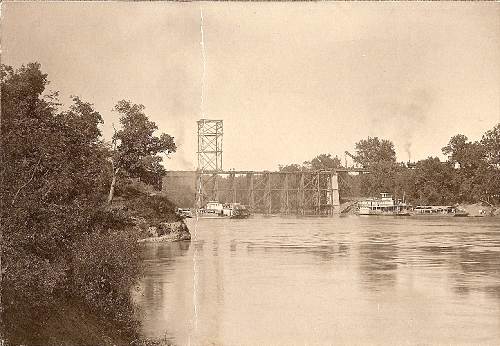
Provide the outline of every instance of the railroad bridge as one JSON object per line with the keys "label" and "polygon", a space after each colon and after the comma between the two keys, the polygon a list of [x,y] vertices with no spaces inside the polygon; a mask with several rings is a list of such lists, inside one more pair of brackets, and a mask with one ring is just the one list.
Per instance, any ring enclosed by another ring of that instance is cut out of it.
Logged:
{"label": "railroad bridge", "polygon": [[224,203],[238,202],[247,205],[251,212],[271,214],[275,213],[309,215],[332,215],[339,212],[339,173],[356,172],[362,173],[367,171],[361,168],[343,168],[332,170],[270,171],[222,170],[222,143],[223,127],[222,120],[214,120],[202,119],[197,121],[198,129],[198,169],[194,171],[169,171],[163,179],[162,190],[179,206],[201,208],[205,206],[208,201],[218,201]]}
{"label": "railroad bridge", "polygon": [[366,170],[354,168],[350,169],[324,170],[320,171],[274,171],[238,171],[234,170],[224,171],[170,171],[164,178],[162,190],[180,206],[201,208],[209,201],[218,201],[224,203],[238,202],[247,205],[252,212],[269,214],[332,215],[339,212],[339,174],[351,172],[365,173]]}

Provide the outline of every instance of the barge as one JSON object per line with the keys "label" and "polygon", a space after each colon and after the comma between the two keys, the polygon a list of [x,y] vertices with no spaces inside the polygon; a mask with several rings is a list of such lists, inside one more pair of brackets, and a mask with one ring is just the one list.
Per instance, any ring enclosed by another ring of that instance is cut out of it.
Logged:
{"label": "barge", "polygon": [[414,206],[412,213],[414,215],[425,215],[444,216],[465,217],[469,215],[468,213],[453,206],[442,206],[424,205]]}

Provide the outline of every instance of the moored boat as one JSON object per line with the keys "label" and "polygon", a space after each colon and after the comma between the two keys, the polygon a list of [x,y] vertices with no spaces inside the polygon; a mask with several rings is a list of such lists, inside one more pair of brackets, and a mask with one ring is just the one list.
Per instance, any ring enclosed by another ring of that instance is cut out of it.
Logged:
{"label": "moored boat", "polygon": [[182,218],[191,218],[193,217],[193,213],[192,213],[191,209],[187,208],[177,208],[176,213],[176,214]]}
{"label": "moored boat", "polygon": [[243,205],[239,203],[227,203],[223,204],[216,201],[211,201],[203,208],[197,210],[197,216],[203,218],[232,218],[236,219],[249,218],[250,214],[249,210]]}
{"label": "moored boat", "polygon": [[390,194],[386,193],[380,193],[381,197],[377,198],[375,197],[366,199],[358,202],[358,215],[365,215],[398,216],[409,216],[408,206],[403,202],[398,200],[394,200]]}
{"label": "moored boat", "polygon": [[426,205],[415,206],[412,210],[411,215],[438,216],[446,216],[461,217],[465,217],[470,214],[453,206],[448,206]]}
{"label": "moored boat", "polygon": [[250,215],[250,213],[246,206],[239,204],[237,204],[233,206],[232,215],[229,217],[236,219],[241,219],[248,218]]}

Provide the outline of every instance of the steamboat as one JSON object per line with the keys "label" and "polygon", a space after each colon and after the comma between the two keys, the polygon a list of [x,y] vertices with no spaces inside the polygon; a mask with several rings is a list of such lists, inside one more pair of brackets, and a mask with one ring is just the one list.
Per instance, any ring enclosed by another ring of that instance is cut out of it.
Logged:
{"label": "steamboat", "polygon": [[379,197],[368,198],[364,200],[358,202],[358,215],[377,215],[400,216],[408,216],[410,215],[407,204],[402,201],[396,200],[388,193],[381,193]]}
{"label": "steamboat", "polygon": [[245,205],[238,203],[226,203],[224,204],[217,201],[211,201],[206,204],[205,208],[200,208],[197,212],[198,217],[207,218],[218,218],[223,217],[235,219],[240,219],[247,218],[251,215],[249,211]]}

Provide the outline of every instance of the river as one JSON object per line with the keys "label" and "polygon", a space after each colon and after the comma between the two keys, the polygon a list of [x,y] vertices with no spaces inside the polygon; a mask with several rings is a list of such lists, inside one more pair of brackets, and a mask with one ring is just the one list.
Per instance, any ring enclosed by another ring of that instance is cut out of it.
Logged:
{"label": "river", "polygon": [[167,336],[177,345],[257,345],[392,344],[500,344],[500,218],[404,217],[338,217],[324,218],[268,217],[256,216],[247,220],[213,219],[188,220],[194,241],[165,244],[148,244],[145,251],[146,273],[134,298],[142,309],[143,333],[149,337]]}

